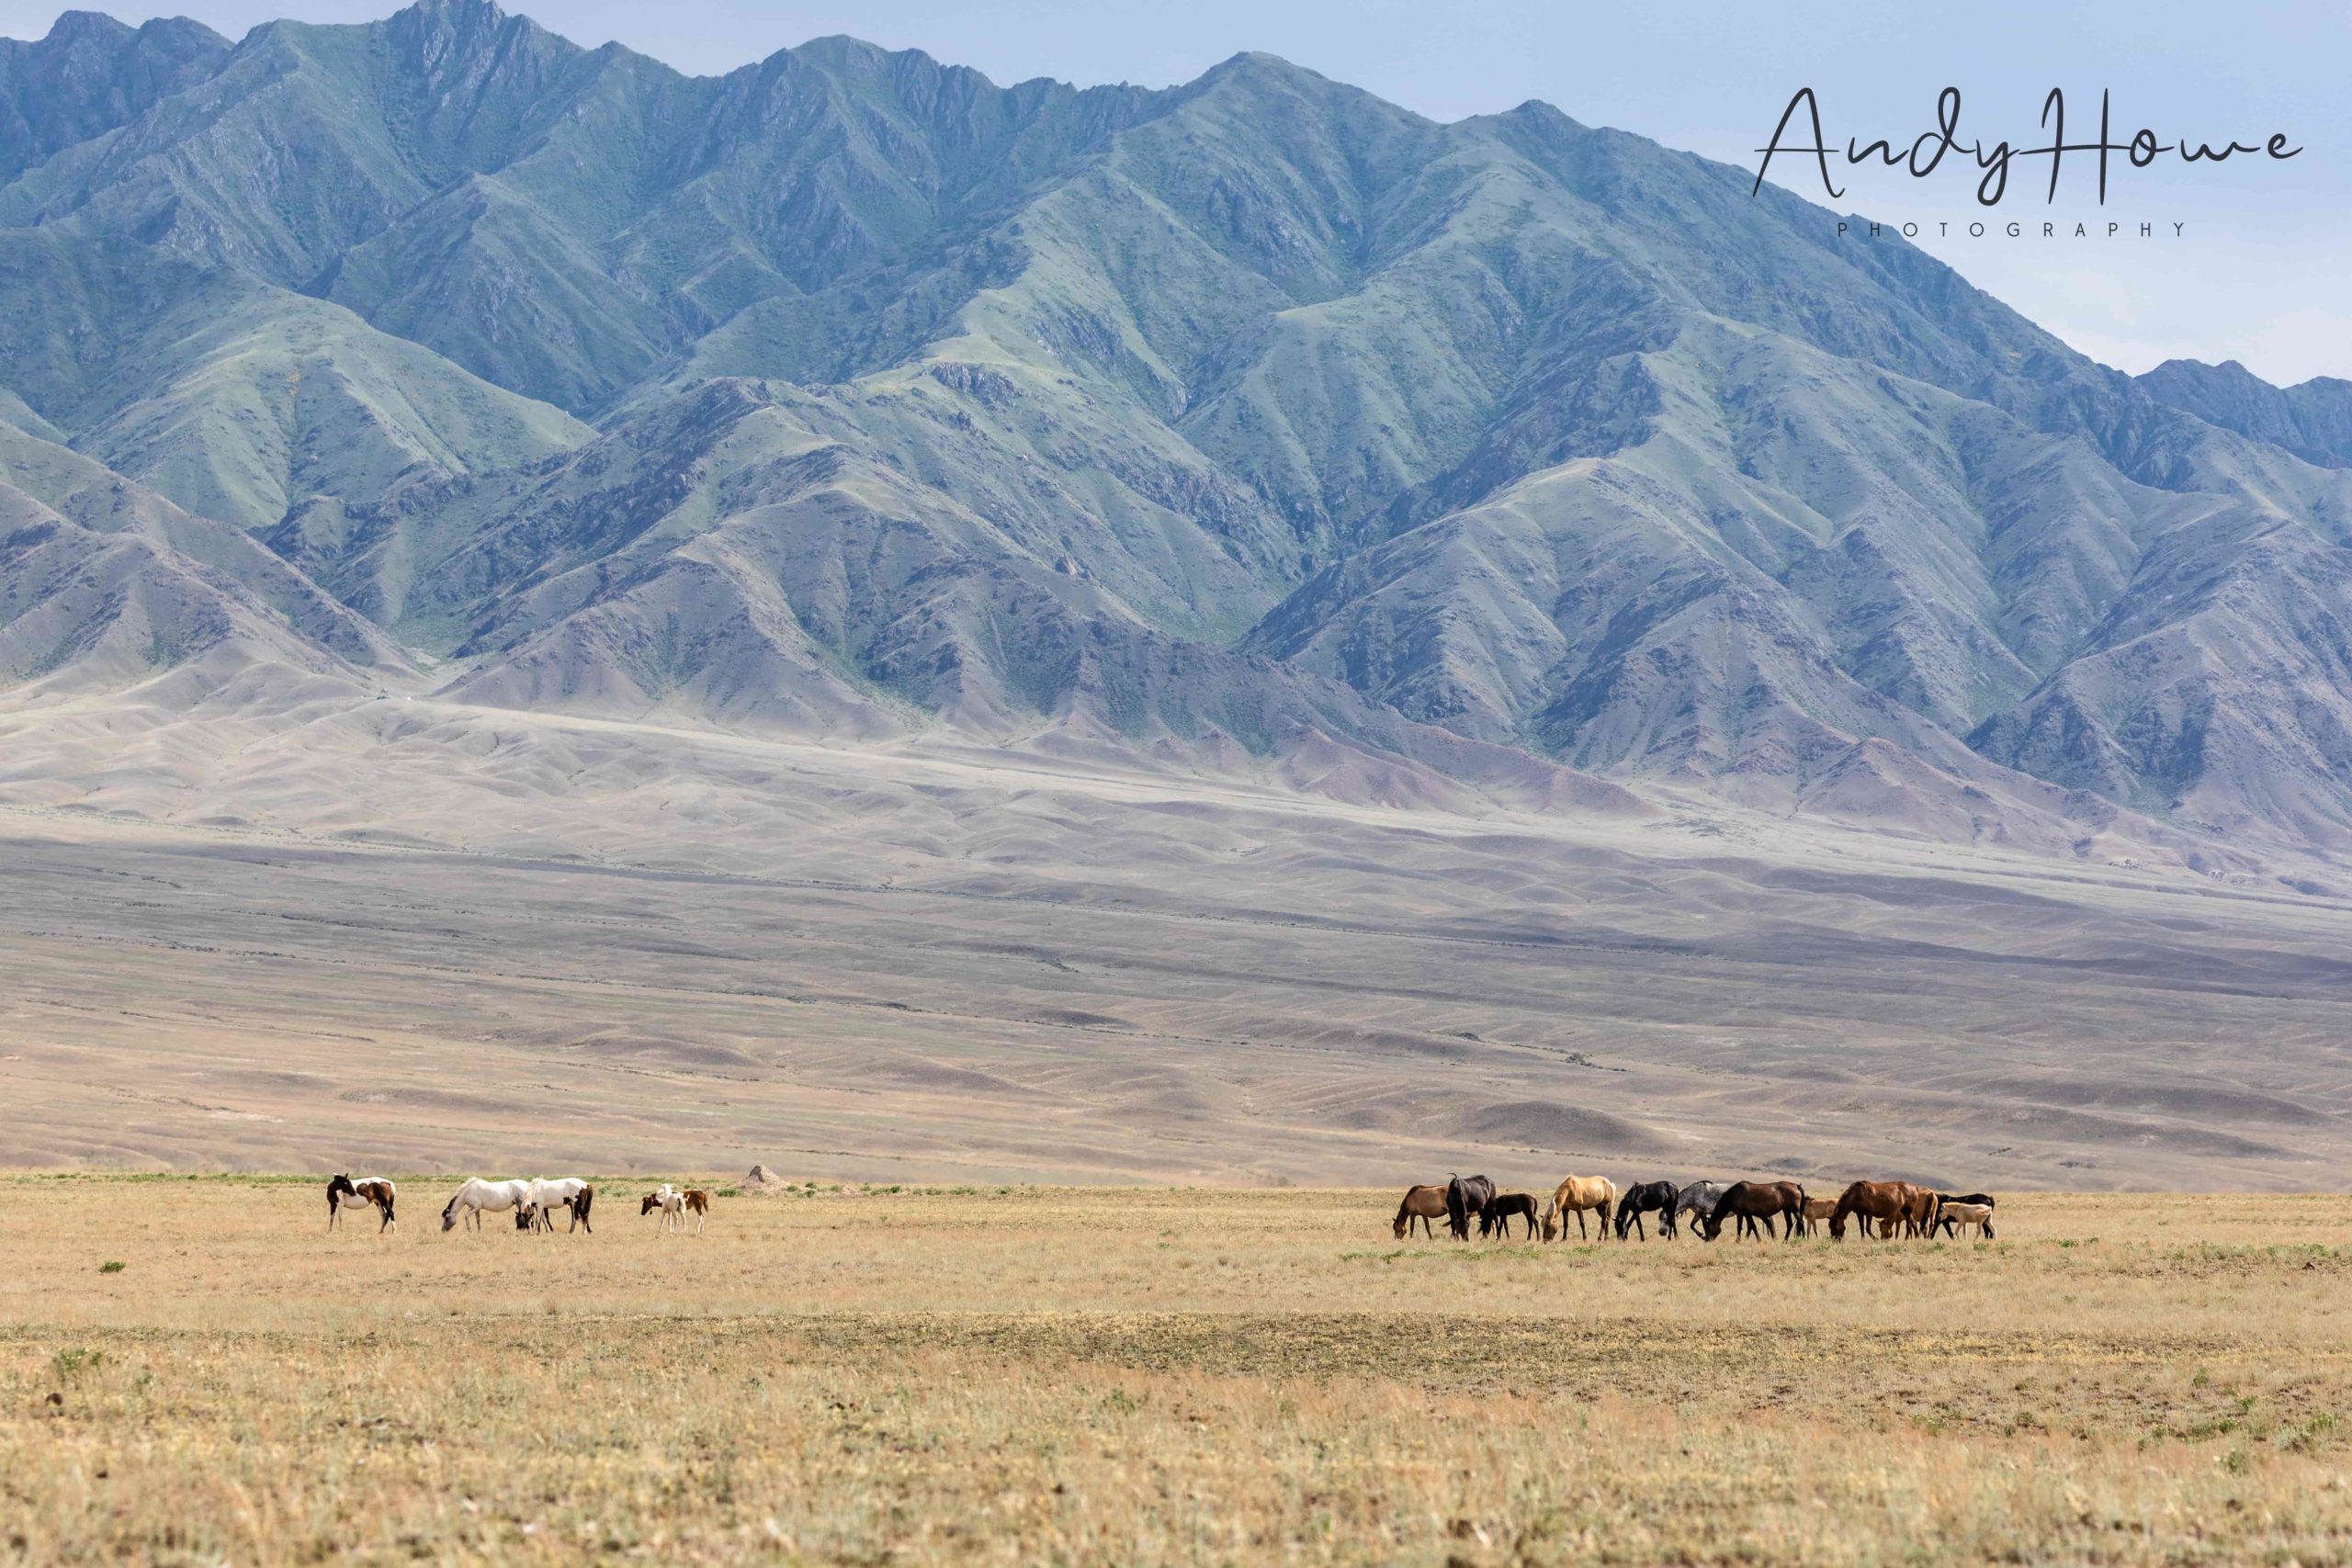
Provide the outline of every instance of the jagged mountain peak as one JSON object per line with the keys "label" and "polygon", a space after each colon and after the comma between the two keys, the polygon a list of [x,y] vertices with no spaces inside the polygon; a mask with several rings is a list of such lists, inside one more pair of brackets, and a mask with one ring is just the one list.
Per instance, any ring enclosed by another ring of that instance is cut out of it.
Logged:
{"label": "jagged mountain peak", "polygon": [[[820,37],[719,77],[688,77],[613,45],[591,52],[484,0],[428,0],[371,25],[262,28],[236,51],[139,75],[140,43],[100,27],[83,53],[115,63],[39,97],[73,112],[17,133],[21,164],[0,180],[0,284],[41,305],[4,320],[6,406],[267,542],[350,605],[458,661],[450,686],[472,698],[869,735],[945,722],[1000,739],[1075,725],[1103,744],[1285,746],[1314,730],[1398,744],[1430,728],[1634,775],[1658,772],[1794,809],[1920,809],[1939,833],[1996,799],[1984,831],[2062,832],[2048,780],[2145,807],[2316,835],[2352,822],[2336,732],[2352,733],[2334,587],[2352,525],[2352,383],[2272,389],[2237,367],[2173,364],[2136,380],[2094,364],[1900,240],[1839,243],[1835,215],[1717,164],[1533,103],[1445,126],[1275,56],[1245,52],[1170,90],[991,81],[920,51]],[[187,298],[151,321],[117,298],[133,278]],[[2271,711],[2261,669],[2324,696]]]}

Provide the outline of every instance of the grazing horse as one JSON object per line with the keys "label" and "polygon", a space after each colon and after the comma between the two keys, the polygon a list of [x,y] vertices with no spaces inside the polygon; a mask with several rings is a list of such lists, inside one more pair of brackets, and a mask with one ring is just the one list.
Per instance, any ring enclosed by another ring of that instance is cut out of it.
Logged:
{"label": "grazing horse", "polygon": [[388,1229],[396,1228],[395,1185],[390,1179],[373,1178],[354,1179],[347,1174],[337,1174],[331,1179],[327,1191],[330,1213],[330,1230],[337,1228],[342,1210],[373,1208],[380,1213],[379,1235]]}
{"label": "grazing horse", "polygon": [[457,1226],[461,1208],[474,1229],[480,1230],[482,1212],[521,1211],[529,1200],[532,1182],[522,1179],[490,1181],[476,1178],[468,1179],[445,1207],[442,1217],[444,1234]]}
{"label": "grazing horse", "polygon": [[1770,1235],[1774,1218],[1784,1220],[1783,1240],[1795,1237],[1801,1222],[1806,1196],[1801,1185],[1792,1181],[1761,1182],[1743,1180],[1731,1185],[1705,1221],[1702,1231],[1704,1238],[1711,1242],[1718,1238],[1724,1218],[1734,1216],[1761,1222],[1759,1238]]}
{"label": "grazing horse", "polygon": [[1481,1212],[1479,1224],[1481,1237],[1498,1231],[1505,1241],[1510,1238],[1510,1220],[1515,1215],[1526,1220],[1528,1238],[1532,1241],[1537,1234],[1538,1221],[1535,1199],[1529,1193],[1507,1193],[1496,1196]]}
{"label": "grazing horse", "polygon": [[1831,1237],[1842,1241],[1849,1214],[1860,1217],[1865,1239],[1869,1236],[1870,1221],[1879,1220],[1892,1235],[1892,1226],[1905,1222],[1914,1206],[1910,1194],[1917,1190],[1904,1182],[1873,1182],[1858,1180],[1849,1185],[1841,1194],[1829,1218]]}
{"label": "grazing horse", "polygon": [[1447,1217],[1446,1188],[1433,1184],[1420,1184],[1408,1188],[1393,1222],[1393,1232],[1396,1239],[1406,1239],[1417,1220],[1430,1239],[1433,1239],[1433,1229],[1430,1223],[1435,1217]]}
{"label": "grazing horse", "polygon": [[[1996,1204],[1994,1196],[1984,1193],[1953,1194],[1938,1193],[1933,1227],[1947,1235],[1954,1234],[1956,1224],[1977,1224],[1983,1235],[1992,1237],[1991,1220]],[[1982,1217],[1966,1213],[1954,1214],[1953,1210],[1983,1209]]]}
{"label": "grazing horse", "polygon": [[1450,1232],[1453,1239],[1466,1241],[1469,1235],[1469,1219],[1474,1214],[1480,1213],[1494,1196],[1494,1184],[1484,1174],[1466,1179],[1451,1173],[1445,1197]]}
{"label": "grazing horse", "polygon": [[1684,1185],[1679,1190],[1674,1213],[1678,1226],[1682,1216],[1690,1215],[1696,1223],[1690,1227],[1694,1235],[1698,1234],[1701,1225],[1727,1190],[1729,1184],[1714,1181],[1698,1181]]}
{"label": "grazing horse", "polygon": [[552,1209],[560,1205],[570,1210],[571,1232],[584,1228],[594,1235],[590,1217],[594,1192],[593,1185],[581,1179],[537,1179],[531,1181],[526,1202],[531,1228],[552,1233]]}
{"label": "grazing horse", "polygon": [[1674,1184],[1664,1179],[1635,1184],[1625,1190],[1617,1205],[1615,1229],[1618,1239],[1624,1240],[1630,1226],[1646,1241],[1646,1231],[1641,1217],[1645,1212],[1656,1211],[1658,1214],[1661,1235],[1669,1238],[1677,1234],[1676,1215],[1679,1192]]}
{"label": "grazing horse", "polygon": [[1578,1219],[1580,1239],[1586,1238],[1585,1212],[1596,1210],[1602,1237],[1606,1238],[1611,1220],[1611,1210],[1618,1195],[1614,1183],[1605,1177],[1568,1177],[1561,1182],[1544,1215],[1544,1234],[1546,1240],[1564,1238],[1566,1216],[1573,1211]]}
{"label": "grazing horse", "polygon": [[1835,1213],[1837,1201],[1833,1199],[1808,1196],[1805,1201],[1802,1216],[1803,1227],[1806,1234],[1817,1234],[1821,1223],[1829,1220]]}
{"label": "grazing horse", "polygon": [[685,1205],[685,1195],[665,1182],[656,1190],[644,1196],[640,1208],[640,1215],[659,1212],[658,1232],[666,1233],[673,1229],[683,1230],[683,1212]]}

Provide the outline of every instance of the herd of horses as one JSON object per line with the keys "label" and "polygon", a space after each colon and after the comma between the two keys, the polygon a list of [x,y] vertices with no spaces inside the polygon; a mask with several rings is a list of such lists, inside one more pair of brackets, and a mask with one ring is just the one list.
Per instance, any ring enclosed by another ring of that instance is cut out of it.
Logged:
{"label": "herd of horses", "polygon": [[[552,1233],[557,1211],[568,1215],[568,1231],[586,1230],[591,1235],[595,1188],[583,1179],[523,1179],[495,1181],[469,1179],[443,1209],[441,1229],[445,1234],[465,1221],[479,1232],[483,1213],[513,1211],[517,1231]],[[336,1228],[345,1210],[374,1210],[379,1217],[379,1233],[396,1228],[397,1185],[390,1179],[338,1174],[330,1179],[327,1193],[331,1230]],[[696,1235],[701,1234],[713,1197],[707,1189],[676,1189],[666,1182],[641,1199],[640,1214],[660,1214],[659,1232],[684,1231],[686,1213],[695,1215]]]}
{"label": "herd of horses", "polygon": [[1535,1196],[1522,1192],[1498,1192],[1488,1177],[1453,1175],[1446,1183],[1408,1187],[1392,1224],[1396,1239],[1408,1238],[1416,1224],[1433,1240],[1432,1221],[1443,1217],[1454,1240],[1467,1240],[1475,1219],[1479,1236],[1510,1237],[1513,1219],[1524,1221],[1528,1239],[1562,1240],[1568,1214],[1575,1214],[1580,1237],[1589,1237],[1585,1215],[1595,1215],[1600,1236],[1649,1238],[1645,1216],[1655,1215],[1661,1237],[1676,1237],[1686,1215],[1702,1238],[1712,1243],[1730,1222],[1736,1235],[1770,1236],[1777,1232],[1784,1240],[1813,1233],[1826,1221],[1833,1239],[1843,1240],[1849,1219],[1859,1224],[1864,1235],[1927,1237],[1973,1229],[1984,1239],[1993,1239],[1996,1200],[1987,1193],[1949,1194],[1905,1181],[1853,1181],[1835,1200],[1810,1197],[1801,1184],[1785,1180],[1694,1181],[1679,1185],[1667,1180],[1644,1181],[1622,1190],[1609,1178],[1570,1176],[1561,1182],[1539,1214]]}

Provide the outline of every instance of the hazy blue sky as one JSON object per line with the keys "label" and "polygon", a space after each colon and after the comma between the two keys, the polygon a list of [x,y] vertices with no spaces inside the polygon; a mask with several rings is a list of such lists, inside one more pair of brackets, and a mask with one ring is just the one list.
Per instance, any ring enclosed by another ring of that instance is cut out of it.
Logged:
{"label": "hazy blue sky", "polygon": [[[1973,209],[1973,177],[1956,171],[1924,183],[1893,172],[1841,171],[1845,208],[1926,224],[1920,243],[2086,352],[2135,372],[2173,355],[2237,359],[2280,383],[2352,371],[2352,115],[2343,82],[2352,63],[2352,6],[2041,2],[1758,6],[1732,0],[1194,0],[1148,6],[1119,0],[863,0],[863,4],[755,4],[749,0],[532,0],[519,7],[578,42],[619,41],[695,73],[722,72],[811,37],[840,31],[974,66],[1001,83],[1044,74],[1080,83],[1180,83],[1239,50],[1266,50],[1443,120],[1544,98],[1587,123],[1613,125],[1748,166],[1798,86],[1817,89],[1830,139],[1912,138],[1931,125],[1939,88],[1963,90],[1962,139],[2037,142],[2043,95],[2066,89],[2072,133],[2095,129],[2100,90],[2113,89],[2119,141],[2145,124],[2165,141],[2257,142],[2280,130],[2306,151],[2293,161],[2119,171],[2102,212],[2081,168],[2046,208],[2039,166],[2022,168],[1996,216]],[[184,12],[233,37],[274,16],[345,22],[389,13],[395,0],[190,0],[114,8],[126,20]],[[2180,240],[1967,240],[1963,225],[1979,215],[2029,221],[2188,225]],[[56,6],[0,0],[0,35],[40,37]],[[1809,168],[1774,164],[1774,179],[1820,199]]]}

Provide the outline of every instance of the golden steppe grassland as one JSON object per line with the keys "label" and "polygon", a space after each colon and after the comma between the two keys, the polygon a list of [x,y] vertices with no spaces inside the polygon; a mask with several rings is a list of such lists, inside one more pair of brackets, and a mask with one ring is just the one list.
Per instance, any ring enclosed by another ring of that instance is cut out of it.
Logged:
{"label": "golden steppe grassland", "polygon": [[605,1185],[594,1235],[439,1232],[445,1179],[405,1179],[400,1229],[380,1237],[364,1214],[330,1236],[316,1179],[0,1177],[0,1560],[36,1562],[569,1561],[934,1562],[2351,1562],[2352,1198],[2012,1196],[1996,1242],[1396,1244],[1388,1232],[1394,1192],[901,1188],[720,1198],[706,1235],[662,1236],[635,1210],[642,1179]]}

